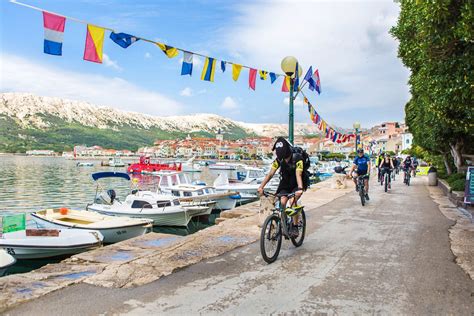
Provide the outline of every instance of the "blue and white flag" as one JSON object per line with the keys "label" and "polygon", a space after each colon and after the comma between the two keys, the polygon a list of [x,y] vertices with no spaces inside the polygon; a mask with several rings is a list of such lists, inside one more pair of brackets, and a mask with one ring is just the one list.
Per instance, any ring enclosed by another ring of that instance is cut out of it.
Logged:
{"label": "blue and white flag", "polygon": [[136,37],[129,34],[123,33],[116,33],[112,32],[110,35],[110,39],[123,48],[127,48],[128,47],[140,39]]}
{"label": "blue and white flag", "polygon": [[309,88],[312,92],[316,87],[316,83],[313,77],[313,74],[312,67],[311,65],[307,72],[304,78],[308,83],[309,87]]}
{"label": "blue and white flag", "polygon": [[184,52],[183,61],[182,66],[181,75],[192,75],[193,63],[193,54],[189,52]]}

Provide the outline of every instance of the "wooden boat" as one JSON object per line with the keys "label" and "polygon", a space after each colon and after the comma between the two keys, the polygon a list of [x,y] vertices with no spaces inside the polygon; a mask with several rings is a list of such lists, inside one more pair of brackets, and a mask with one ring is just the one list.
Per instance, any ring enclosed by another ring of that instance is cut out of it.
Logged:
{"label": "wooden boat", "polygon": [[109,216],[90,211],[82,210],[73,210],[63,208],[59,209],[48,209],[35,212],[31,214],[33,220],[37,223],[38,227],[51,228],[58,228],[63,229],[72,228],[99,231],[104,237],[103,242],[108,244],[118,242],[145,234],[152,229],[153,220],[147,219],[136,219],[121,217]]}
{"label": "wooden boat", "polygon": [[0,239],[0,247],[7,251],[11,255],[17,259],[32,259],[45,258],[75,254],[102,246],[103,236],[98,232],[79,229],[47,230],[34,230],[28,229],[20,231],[4,233]]}
{"label": "wooden boat", "polygon": [[6,250],[0,249],[0,277],[6,274],[8,268],[16,263],[16,259],[5,251]]}

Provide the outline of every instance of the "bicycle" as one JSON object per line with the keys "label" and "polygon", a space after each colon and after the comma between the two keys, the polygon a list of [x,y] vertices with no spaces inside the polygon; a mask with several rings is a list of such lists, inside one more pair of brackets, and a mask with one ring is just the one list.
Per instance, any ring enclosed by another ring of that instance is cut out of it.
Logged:
{"label": "bicycle", "polygon": [[390,181],[391,173],[389,168],[384,168],[383,171],[384,173],[382,183],[383,181],[384,187],[384,191],[387,192],[388,190],[389,184],[390,186]]}
{"label": "bicycle", "polygon": [[369,178],[368,177],[367,175],[360,175],[362,176],[357,176],[357,190],[359,193],[359,194],[361,201],[362,206],[365,206],[366,199],[365,186],[365,178]]}
{"label": "bicycle", "polygon": [[[270,196],[278,198],[278,206],[275,206],[271,214],[266,218],[262,227],[260,239],[260,248],[261,254],[265,262],[269,263],[273,263],[277,258],[281,249],[282,237],[286,239],[290,239],[292,243],[295,247],[300,247],[303,243],[305,237],[306,227],[306,218],[303,205],[294,207],[295,202],[292,203],[291,207],[287,208],[281,205],[281,196],[287,196],[289,200],[294,197],[296,193],[286,194],[274,194],[267,192],[263,192],[263,195],[267,197]],[[290,231],[292,227],[294,218],[298,213],[300,219],[297,225],[298,229],[298,235],[291,235]],[[292,216],[288,216],[286,212],[290,209],[291,212],[296,211],[296,214]]]}
{"label": "bicycle", "polygon": [[405,183],[408,187],[410,185],[411,171],[410,169],[407,169],[405,172],[404,185]]}

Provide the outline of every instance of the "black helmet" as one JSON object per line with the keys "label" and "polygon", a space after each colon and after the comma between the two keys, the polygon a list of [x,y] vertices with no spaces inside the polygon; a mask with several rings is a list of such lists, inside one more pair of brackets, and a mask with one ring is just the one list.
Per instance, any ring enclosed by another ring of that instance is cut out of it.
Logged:
{"label": "black helmet", "polygon": [[360,147],[357,151],[357,153],[362,153],[365,151],[361,148]]}
{"label": "black helmet", "polygon": [[273,150],[275,150],[277,158],[280,161],[291,156],[292,152],[292,147],[286,139],[282,137],[279,137],[276,141],[272,149]]}

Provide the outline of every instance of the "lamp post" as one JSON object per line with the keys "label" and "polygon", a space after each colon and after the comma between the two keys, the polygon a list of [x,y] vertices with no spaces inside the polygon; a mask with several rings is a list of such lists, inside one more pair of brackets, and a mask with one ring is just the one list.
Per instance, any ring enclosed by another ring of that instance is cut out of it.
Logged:
{"label": "lamp post", "polygon": [[355,152],[357,153],[358,146],[359,142],[359,137],[358,135],[360,127],[360,123],[359,122],[355,122],[354,124],[353,122],[353,127],[355,130],[355,136],[356,134],[355,141]]}
{"label": "lamp post", "polygon": [[290,77],[289,96],[289,129],[288,133],[289,141],[293,146],[294,142],[294,87],[295,79],[296,75],[300,75],[301,71],[301,67],[299,67],[298,74],[295,75],[296,66],[298,62],[296,58],[292,56],[288,56],[283,59],[281,63],[281,67],[283,71],[286,75]]}

